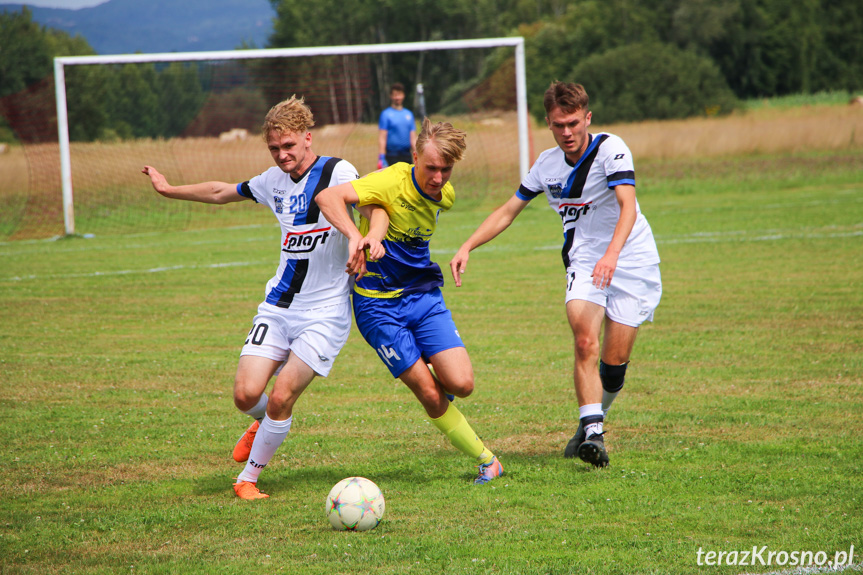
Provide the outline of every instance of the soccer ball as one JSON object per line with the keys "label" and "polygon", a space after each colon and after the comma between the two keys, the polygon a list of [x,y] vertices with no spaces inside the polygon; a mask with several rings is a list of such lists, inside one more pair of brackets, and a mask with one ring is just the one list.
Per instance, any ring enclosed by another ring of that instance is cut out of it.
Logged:
{"label": "soccer ball", "polygon": [[382,519],[385,508],[385,500],[379,488],[374,482],[362,477],[349,477],[338,482],[330,491],[326,500],[326,514],[333,527],[338,530],[365,531],[375,528]]}

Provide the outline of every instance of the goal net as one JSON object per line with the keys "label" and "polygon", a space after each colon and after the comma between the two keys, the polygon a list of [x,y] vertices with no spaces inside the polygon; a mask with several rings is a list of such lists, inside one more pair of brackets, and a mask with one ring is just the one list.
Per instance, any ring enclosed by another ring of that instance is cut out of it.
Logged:
{"label": "goal net", "polygon": [[346,158],[364,175],[377,167],[377,116],[389,103],[389,85],[397,80],[407,87],[406,105],[421,122],[423,112],[434,121],[445,120],[468,132],[468,151],[453,177],[459,197],[497,200],[511,193],[528,167],[528,123],[524,89],[523,43],[521,38],[296,49],[247,50],[223,52],[55,58],[55,76],[0,101],[0,114],[19,140],[0,154],[0,171],[15,176],[0,178],[0,240],[79,234],[103,235],[273,223],[268,211],[249,209],[244,203],[219,206],[165,200],[155,193],[140,168],[153,164],[175,185],[214,180],[241,183],[274,165],[259,132],[263,117],[272,105],[294,94],[304,97],[314,113],[313,144],[315,153]]}

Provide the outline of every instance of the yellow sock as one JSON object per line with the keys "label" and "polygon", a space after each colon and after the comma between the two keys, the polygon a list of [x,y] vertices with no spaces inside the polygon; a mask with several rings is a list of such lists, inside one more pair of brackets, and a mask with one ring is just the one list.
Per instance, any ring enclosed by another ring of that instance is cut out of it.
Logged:
{"label": "yellow sock", "polygon": [[453,446],[462,452],[476,459],[481,463],[489,463],[495,455],[485,447],[463,415],[451,402],[446,412],[441,417],[430,420],[438,429],[447,436]]}

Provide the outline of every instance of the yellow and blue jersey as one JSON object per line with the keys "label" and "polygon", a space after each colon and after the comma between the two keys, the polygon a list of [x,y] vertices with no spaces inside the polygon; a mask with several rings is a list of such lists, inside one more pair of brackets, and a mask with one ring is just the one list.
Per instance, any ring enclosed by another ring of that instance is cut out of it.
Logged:
{"label": "yellow and blue jersey", "polygon": [[[443,285],[443,276],[439,265],[431,261],[429,243],[434,232],[439,214],[450,209],[454,203],[455,195],[452,185],[448,182],[442,189],[442,198],[438,201],[425,194],[420,188],[415,178],[413,166],[405,163],[399,163],[351,182],[359,198],[359,206],[375,204],[384,208],[389,217],[389,226],[383,243],[387,254],[380,260],[367,262],[368,273],[355,285],[355,292],[363,296],[377,298],[397,298],[409,293],[428,292]],[[361,218],[360,231],[364,236],[368,233],[369,223],[365,218]]]}

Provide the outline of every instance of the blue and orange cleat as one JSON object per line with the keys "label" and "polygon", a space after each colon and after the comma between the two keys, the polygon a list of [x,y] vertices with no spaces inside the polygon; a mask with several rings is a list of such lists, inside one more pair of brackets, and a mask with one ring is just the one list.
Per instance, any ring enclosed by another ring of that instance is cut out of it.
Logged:
{"label": "blue and orange cleat", "polygon": [[473,484],[485,484],[503,475],[504,474],[503,467],[495,455],[489,463],[481,464],[479,466],[479,473]]}

